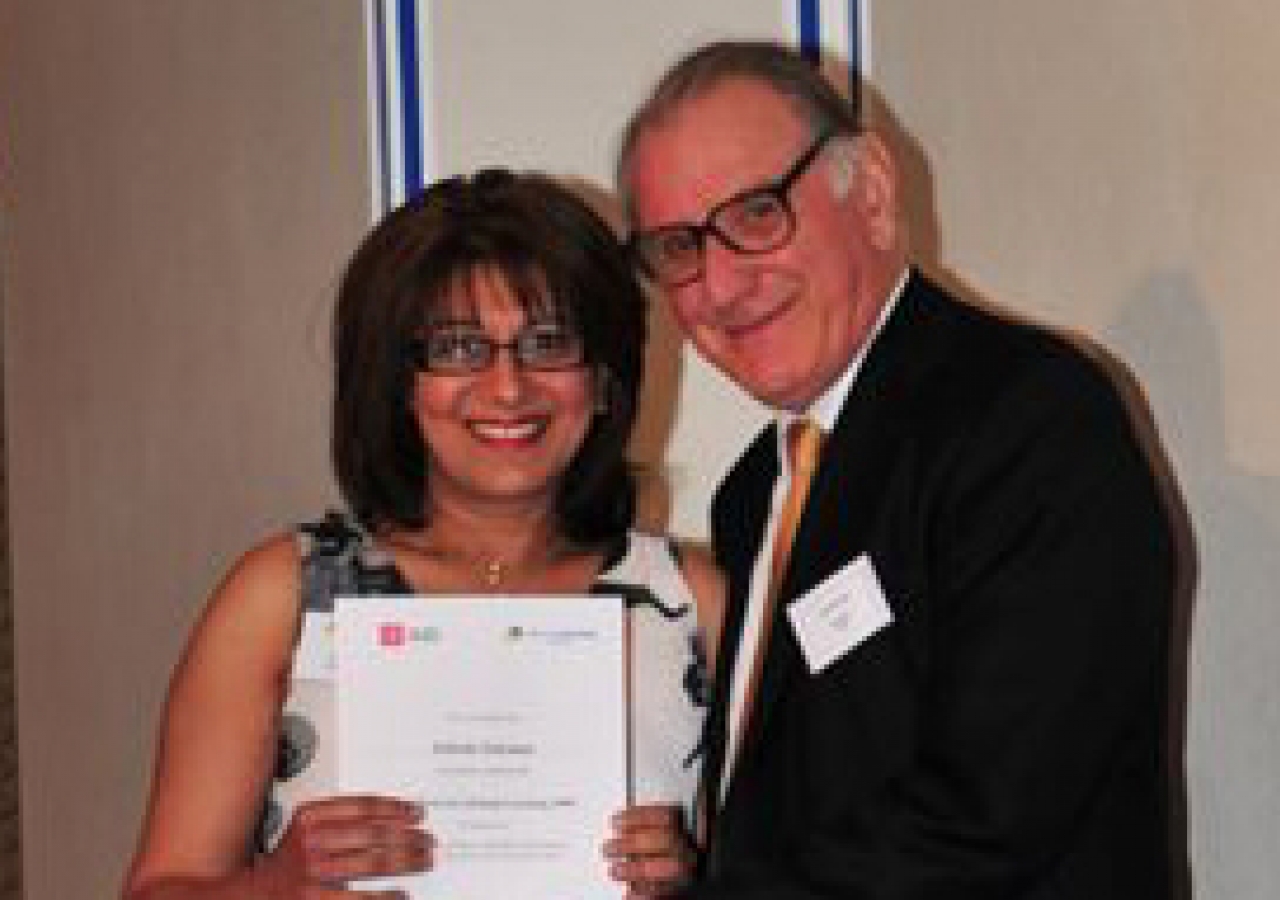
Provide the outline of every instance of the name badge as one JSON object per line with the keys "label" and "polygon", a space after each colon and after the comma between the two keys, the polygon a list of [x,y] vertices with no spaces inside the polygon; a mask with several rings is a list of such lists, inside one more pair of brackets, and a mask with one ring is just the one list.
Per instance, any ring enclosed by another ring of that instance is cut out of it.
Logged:
{"label": "name badge", "polygon": [[864,554],[835,572],[818,585],[787,607],[787,613],[811,674],[819,673],[852,649],[892,622],[893,616],[869,556]]}

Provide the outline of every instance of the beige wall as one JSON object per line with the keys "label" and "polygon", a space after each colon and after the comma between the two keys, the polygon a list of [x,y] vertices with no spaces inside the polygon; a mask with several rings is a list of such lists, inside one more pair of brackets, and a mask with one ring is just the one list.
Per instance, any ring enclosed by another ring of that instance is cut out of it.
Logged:
{"label": "beige wall", "polygon": [[[0,234],[26,882],[28,900],[110,896],[136,829],[164,679],[203,596],[232,555],[268,528],[314,512],[332,498],[326,461],[326,319],[334,275],[367,219],[361,4],[354,1],[0,2]],[[1187,764],[1198,899],[1257,900],[1270,896],[1280,822],[1280,673],[1270,648],[1280,642],[1280,423],[1271,387],[1280,381],[1280,308],[1270,300],[1268,264],[1280,214],[1274,147],[1279,137],[1280,13],[1245,0],[1121,0],[1109,3],[873,0],[874,78],[909,137],[917,235],[927,256],[989,298],[1096,339],[1126,359],[1144,382],[1194,524],[1198,563],[1190,664]],[[785,35],[789,2],[437,2],[431,51],[439,166],[445,172],[493,162],[543,167],[606,184],[616,129],[657,69],[690,40],[724,32]],[[701,534],[707,492],[760,415],[696,362],[658,355],[641,447],[670,468],[675,528]]]}
{"label": "beige wall", "polygon": [[137,827],[158,709],[169,669],[202,598],[234,554],[267,529],[319,508],[328,496],[326,445],[326,318],[335,271],[367,221],[362,18],[358,3],[262,3],[257,0],[100,2],[0,3],[0,85],[5,159],[2,173],[6,380],[26,897],[36,900],[112,897]]}

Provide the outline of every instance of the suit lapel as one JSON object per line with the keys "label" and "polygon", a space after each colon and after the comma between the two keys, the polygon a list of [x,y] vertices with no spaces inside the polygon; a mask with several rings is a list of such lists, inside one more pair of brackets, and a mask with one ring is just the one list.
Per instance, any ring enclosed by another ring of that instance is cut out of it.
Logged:
{"label": "suit lapel", "polygon": [[[937,364],[951,358],[949,321],[955,313],[951,302],[924,278],[913,272],[899,302],[870,351],[825,446],[779,590],[757,701],[725,800],[728,807],[735,802],[735,785],[753,781],[759,742],[788,686],[805,673],[805,663],[789,624],[786,607],[844,565],[868,550],[869,538],[881,521],[881,506],[895,479],[903,477],[902,453],[909,452],[912,431],[938,410],[919,408],[923,382],[938,377]],[[759,548],[777,469],[775,428],[759,435],[724,481],[713,508],[713,538],[719,560],[729,576],[729,599],[712,703],[707,722],[707,756],[703,776],[711,838],[715,836],[725,749],[729,674],[736,661],[744,619],[748,581]]]}
{"label": "suit lapel", "polygon": [[[750,764],[751,753],[767,726],[772,712],[790,682],[806,673],[806,664],[790,626],[786,608],[838,569],[867,551],[869,533],[875,524],[914,415],[909,398],[915,394],[912,386],[927,373],[936,357],[927,325],[931,288],[915,275],[872,348],[825,445],[779,589],[758,696],[733,777]],[[736,645],[741,623],[734,631]]]}
{"label": "suit lapel", "polygon": [[771,426],[762,431],[743,454],[718,492],[713,507],[713,542],[718,562],[728,577],[726,616],[721,634],[711,702],[705,726],[704,744],[706,751],[700,789],[709,828],[719,807],[720,787],[725,762],[729,688],[744,625],[750,574],[768,516],[772,487],[779,473],[776,455],[776,428]]}

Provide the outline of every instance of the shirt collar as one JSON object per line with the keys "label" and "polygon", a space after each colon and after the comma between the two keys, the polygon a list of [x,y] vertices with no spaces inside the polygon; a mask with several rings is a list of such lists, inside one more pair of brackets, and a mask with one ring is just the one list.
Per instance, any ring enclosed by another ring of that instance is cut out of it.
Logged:
{"label": "shirt collar", "polygon": [[889,295],[868,335],[840,377],[801,414],[786,410],[779,410],[776,415],[778,448],[781,459],[786,459],[785,438],[789,425],[798,418],[807,417],[816,421],[825,434],[830,434],[868,353],[888,318],[899,303],[910,275],[910,268],[906,267],[902,272]]}

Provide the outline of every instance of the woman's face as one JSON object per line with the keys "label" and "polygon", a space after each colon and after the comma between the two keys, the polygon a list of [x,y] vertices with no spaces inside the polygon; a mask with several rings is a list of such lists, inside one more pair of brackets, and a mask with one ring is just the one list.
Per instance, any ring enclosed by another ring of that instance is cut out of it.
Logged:
{"label": "woman's face", "polygon": [[595,391],[592,370],[581,362],[581,339],[559,319],[526,310],[501,271],[483,267],[458,280],[421,334],[421,360],[412,391],[414,417],[427,448],[427,489],[432,507],[449,505],[553,509],[559,483],[584,440],[592,421]]}

